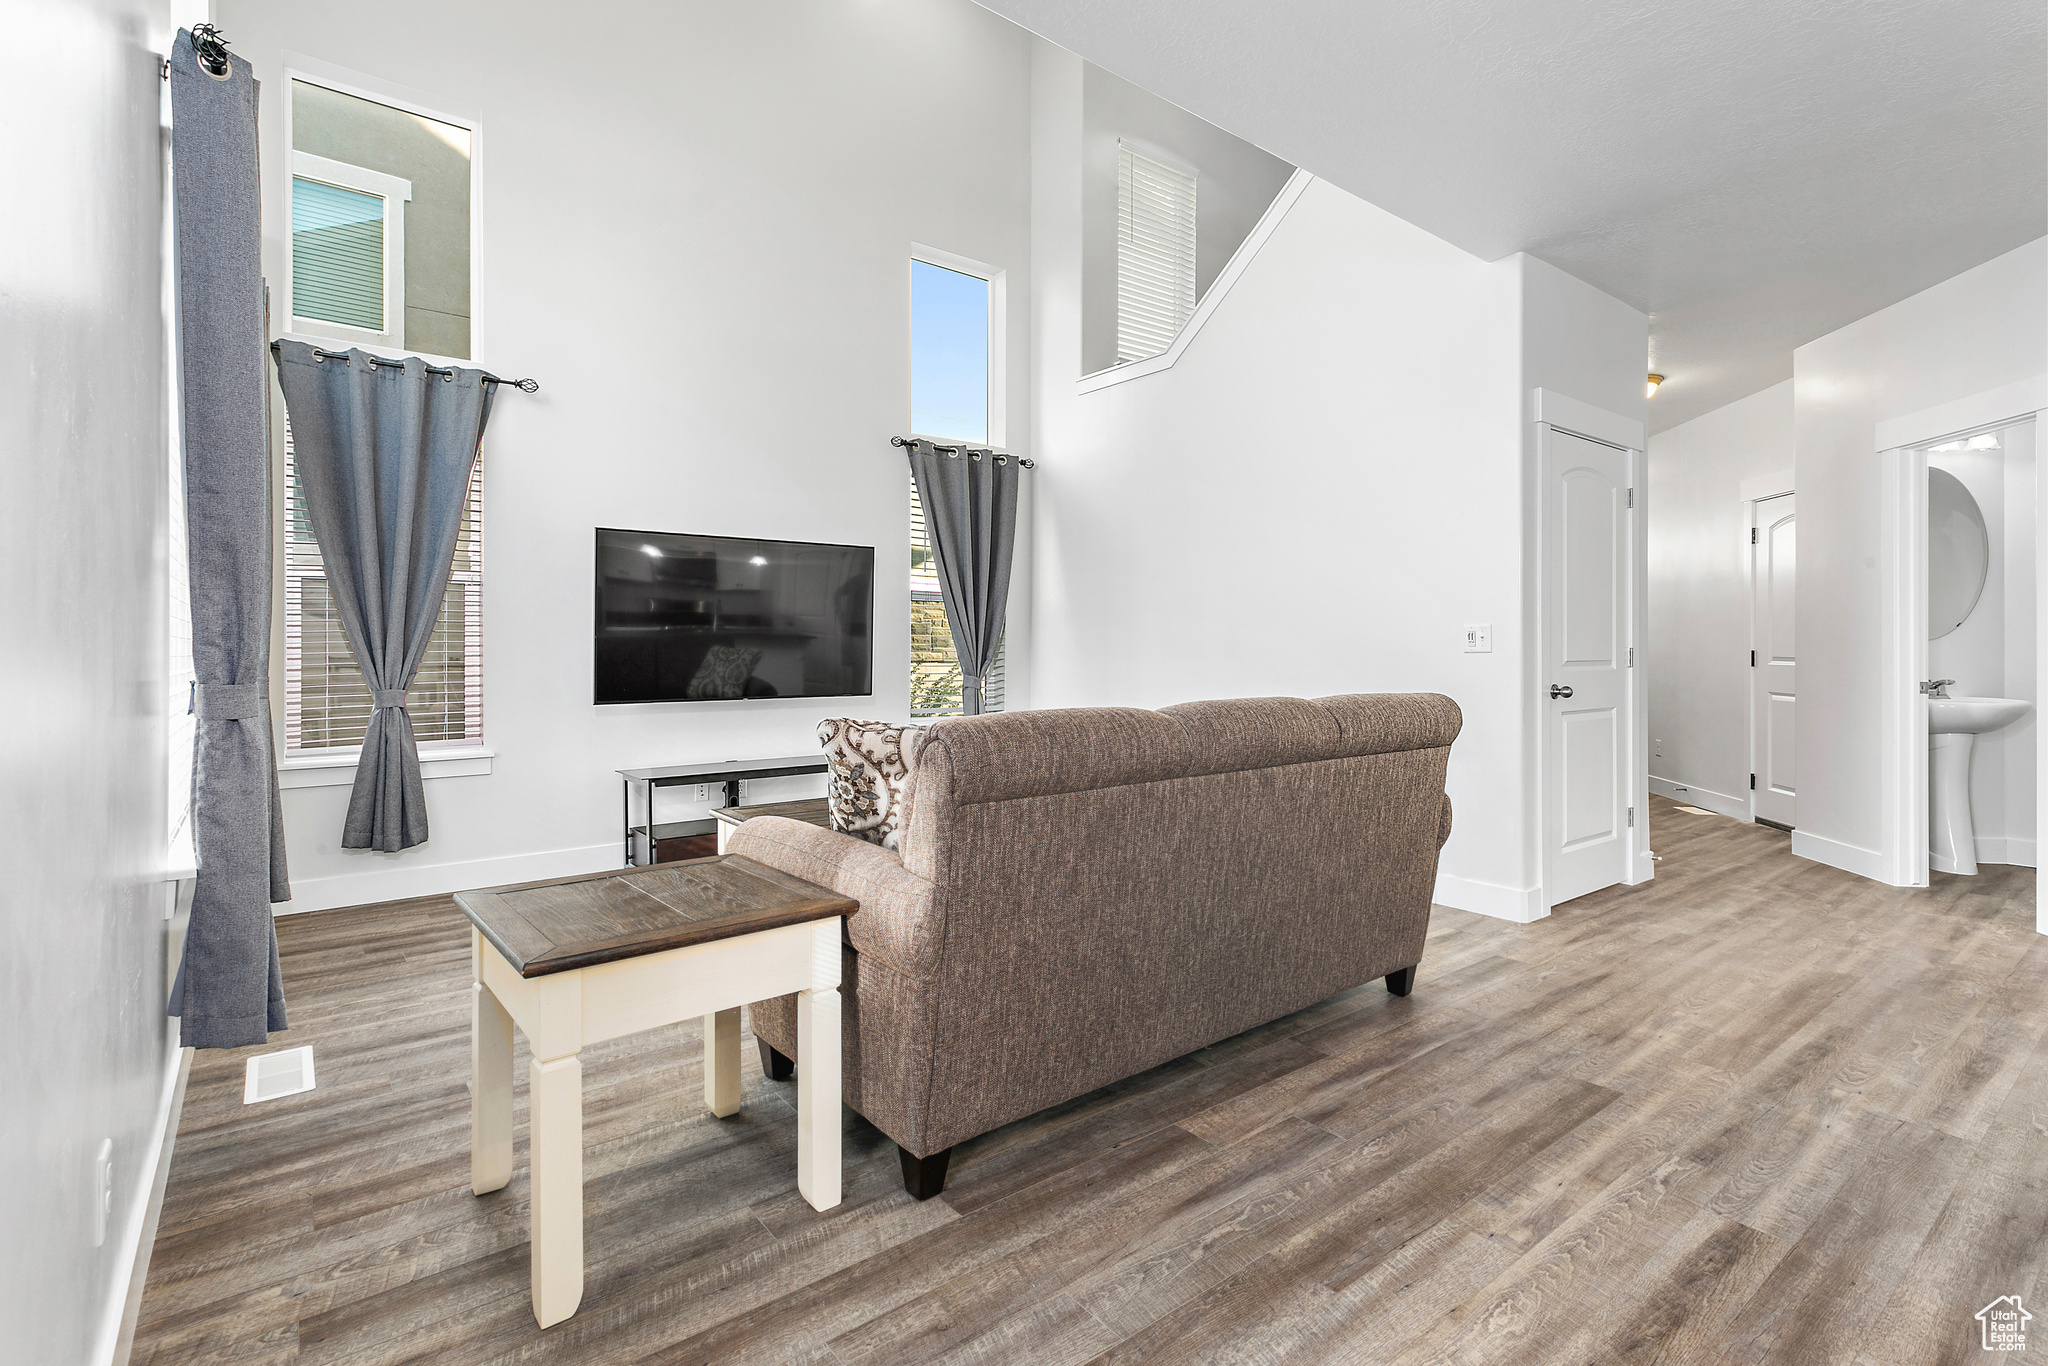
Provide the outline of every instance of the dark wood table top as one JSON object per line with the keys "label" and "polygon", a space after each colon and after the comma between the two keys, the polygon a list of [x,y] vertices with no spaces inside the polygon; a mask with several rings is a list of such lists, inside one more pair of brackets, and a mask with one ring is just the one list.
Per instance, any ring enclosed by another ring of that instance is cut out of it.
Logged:
{"label": "dark wood table top", "polygon": [[454,899],[478,930],[524,977],[535,977],[855,912],[858,902],[739,855],[721,856],[461,892]]}
{"label": "dark wood table top", "polygon": [[749,806],[714,808],[710,813],[713,818],[728,824],[736,825],[754,817],[777,816],[793,819],[824,828],[831,828],[827,798],[813,798]]}

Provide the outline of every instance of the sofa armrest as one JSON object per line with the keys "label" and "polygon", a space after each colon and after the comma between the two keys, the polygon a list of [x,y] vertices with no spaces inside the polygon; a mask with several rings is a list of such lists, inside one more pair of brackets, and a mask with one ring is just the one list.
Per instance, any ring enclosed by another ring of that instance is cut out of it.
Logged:
{"label": "sofa armrest", "polygon": [[1451,799],[1445,794],[1442,804],[1440,818],[1438,843],[1439,849],[1443,846],[1452,830],[1453,824],[1453,807]]}
{"label": "sofa armrest", "polygon": [[839,832],[786,818],[763,816],[744,821],[730,836],[726,850],[860,901],[860,910],[847,921],[847,936],[857,953],[873,955],[901,974],[921,981],[935,974],[943,938],[943,919],[938,909],[934,885],[906,869],[898,853]]}

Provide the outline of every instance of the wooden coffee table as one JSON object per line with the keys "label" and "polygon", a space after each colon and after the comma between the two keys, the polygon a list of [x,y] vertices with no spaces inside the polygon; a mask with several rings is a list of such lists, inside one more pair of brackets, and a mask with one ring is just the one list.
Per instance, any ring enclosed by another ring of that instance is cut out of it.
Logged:
{"label": "wooden coffee table", "polygon": [[507,1185],[513,1162],[513,1025],[529,1039],[532,1310],[543,1329],[574,1314],[583,1289],[581,1047],[698,1016],[704,1020],[706,1106],[721,1118],[738,1109],[740,1006],[794,992],[798,994],[798,1189],[813,1208],[829,1209],[840,1201],[840,1017],[841,921],[859,909],[855,901],[737,855],[458,893],[455,900],[472,922],[472,1189],[479,1196]]}

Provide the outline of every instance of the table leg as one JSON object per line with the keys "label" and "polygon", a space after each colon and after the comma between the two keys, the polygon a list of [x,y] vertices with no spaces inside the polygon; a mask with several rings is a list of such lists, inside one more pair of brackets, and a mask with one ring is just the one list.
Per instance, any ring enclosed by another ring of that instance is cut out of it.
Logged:
{"label": "table leg", "polygon": [[740,1106],[740,1009],[736,1007],[703,1016],[704,1052],[704,1102],[716,1117],[723,1118],[734,1114]]}
{"label": "table leg", "polygon": [[544,1329],[571,1317],[580,1302],[583,1286],[581,1069],[579,1057],[573,1054],[550,1060],[532,1059],[529,1077],[531,1181],[530,1242],[532,1306],[539,1326]]}
{"label": "table leg", "polygon": [[[513,1021],[501,1003],[481,980],[480,964],[472,1002],[472,1190],[479,1196],[502,1188],[509,1182],[513,1164]],[[473,931],[473,954],[490,951]]]}
{"label": "table leg", "polygon": [[[798,1031],[798,1184],[801,1195],[815,1208],[822,1211],[836,1206],[841,1200],[841,999],[836,987],[799,992],[797,1001]],[[836,920],[832,952],[837,957]]]}

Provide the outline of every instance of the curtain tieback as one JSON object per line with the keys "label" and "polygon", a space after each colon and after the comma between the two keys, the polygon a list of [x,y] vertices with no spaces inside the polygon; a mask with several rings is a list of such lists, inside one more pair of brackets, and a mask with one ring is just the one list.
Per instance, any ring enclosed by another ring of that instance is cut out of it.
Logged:
{"label": "curtain tieback", "polygon": [[268,682],[228,684],[195,684],[193,688],[193,712],[203,722],[217,722],[252,720],[264,717],[268,709]]}
{"label": "curtain tieback", "polygon": [[375,709],[402,709],[406,707],[407,690],[402,688],[374,690],[372,696]]}

